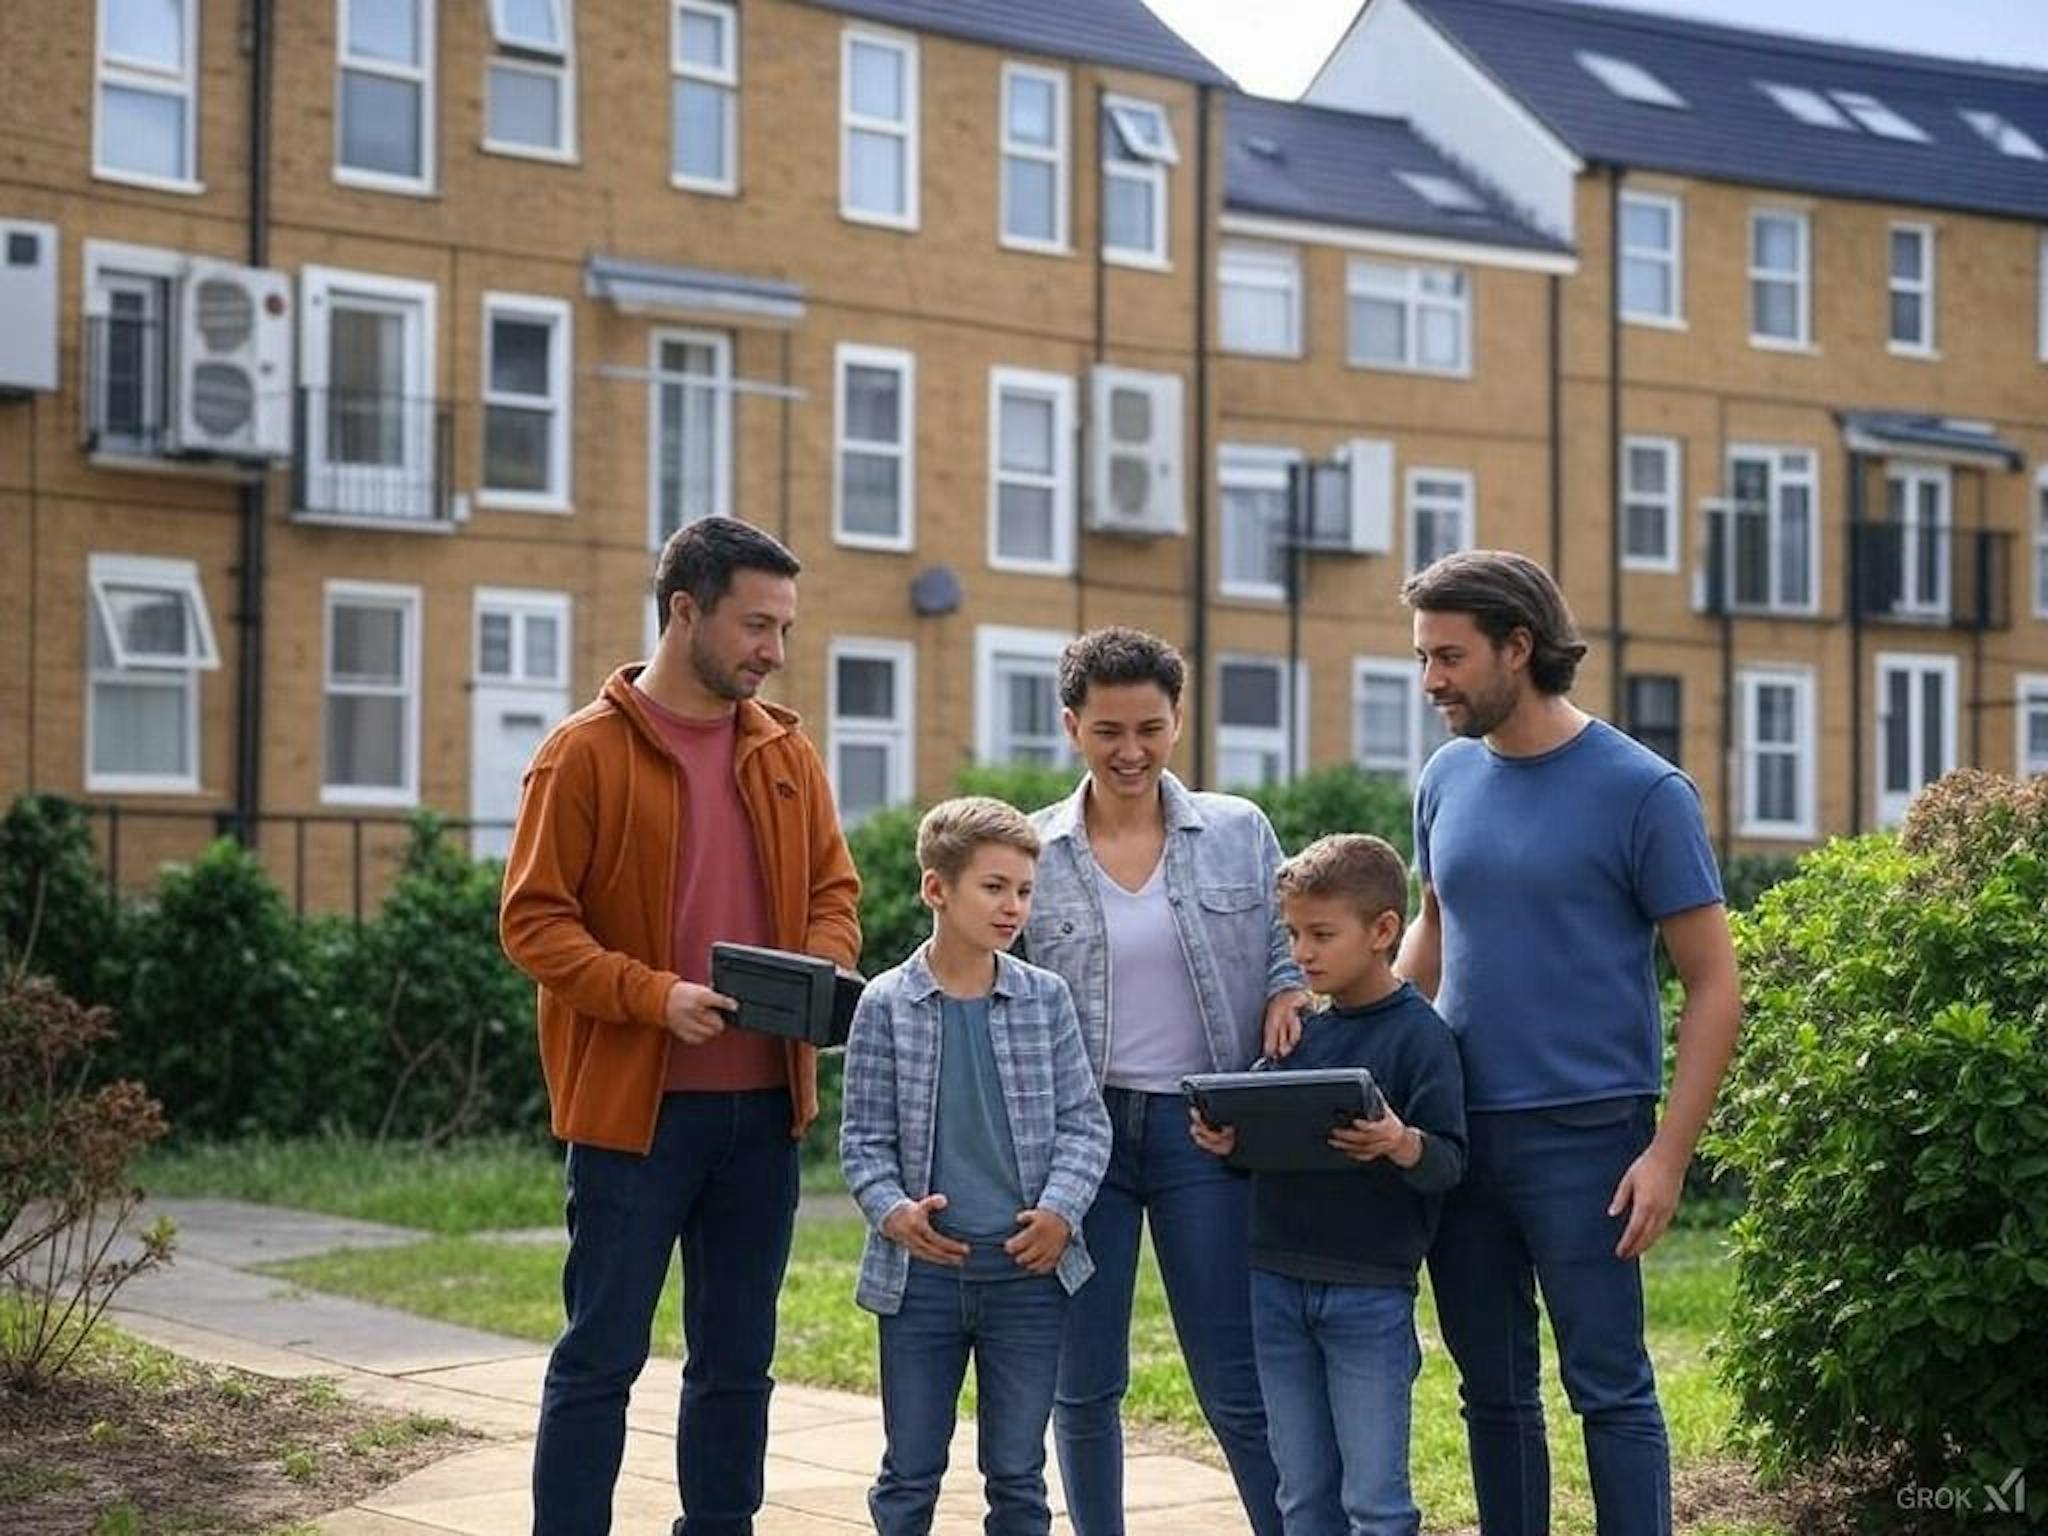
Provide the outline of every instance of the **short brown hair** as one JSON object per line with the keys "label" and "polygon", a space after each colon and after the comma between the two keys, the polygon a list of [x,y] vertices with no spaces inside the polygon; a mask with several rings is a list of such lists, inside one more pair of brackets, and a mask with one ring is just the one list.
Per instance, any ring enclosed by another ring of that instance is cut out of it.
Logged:
{"label": "short brown hair", "polygon": [[1400,600],[1413,611],[1468,613],[1497,649],[1518,628],[1526,630],[1531,638],[1530,681],[1542,694],[1568,694],[1587,649],[1557,583],[1541,565],[1515,551],[1465,550],[1445,556],[1403,582]]}
{"label": "short brown hair", "polygon": [[1058,693],[1063,707],[1079,712],[1092,684],[1116,685],[1151,682],[1157,684],[1175,707],[1179,704],[1185,683],[1185,663],[1173,644],[1147,631],[1125,626],[1108,626],[1082,634],[1064,648],[1058,664]]}
{"label": "short brown hair", "polygon": [[741,519],[711,515],[683,526],[667,540],[658,558],[655,577],[655,600],[657,604],[657,633],[665,633],[675,593],[688,592],[699,614],[709,614],[729,591],[736,571],[753,569],[795,579],[803,569],[797,557],[775,538]]}
{"label": "short brown hair", "polygon": [[1280,865],[1274,882],[1278,896],[1334,897],[1351,902],[1365,923],[1374,922],[1382,912],[1393,911],[1405,921],[1409,897],[1407,868],[1400,854],[1386,840],[1370,834],[1332,834],[1319,838]]}
{"label": "short brown hair", "polygon": [[950,885],[962,876],[977,850],[988,843],[1010,847],[1035,860],[1041,851],[1041,839],[1025,814],[1004,801],[986,796],[967,796],[946,800],[932,807],[919,822],[915,853],[921,871],[935,872]]}

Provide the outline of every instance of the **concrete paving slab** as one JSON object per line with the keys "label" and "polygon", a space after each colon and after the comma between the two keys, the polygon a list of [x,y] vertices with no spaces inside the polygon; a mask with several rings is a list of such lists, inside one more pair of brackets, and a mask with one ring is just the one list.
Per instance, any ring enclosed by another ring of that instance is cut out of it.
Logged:
{"label": "concrete paving slab", "polygon": [[196,1257],[241,1268],[344,1250],[403,1246],[426,1240],[431,1234],[415,1229],[230,1200],[158,1197],[147,1200],[130,1227],[144,1227],[159,1216],[168,1216],[178,1227],[179,1257]]}
{"label": "concrete paving slab", "polygon": [[439,1536],[437,1528],[354,1506],[328,1515],[315,1522],[316,1529],[324,1536]]}
{"label": "concrete paving slab", "polygon": [[497,1443],[449,1456],[386,1487],[362,1503],[380,1509],[389,1510],[488,1493],[524,1492],[530,1489],[534,1444],[531,1438]]}

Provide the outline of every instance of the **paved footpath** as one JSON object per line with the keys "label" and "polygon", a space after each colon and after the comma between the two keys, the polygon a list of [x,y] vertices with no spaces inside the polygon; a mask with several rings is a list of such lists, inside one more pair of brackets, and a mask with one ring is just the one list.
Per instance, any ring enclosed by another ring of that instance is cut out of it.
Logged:
{"label": "paved footpath", "polygon": [[[150,1202],[149,1215],[169,1215],[180,1228],[176,1264],[137,1278],[119,1293],[114,1315],[119,1327],[182,1355],[279,1379],[326,1376],[351,1398],[393,1410],[440,1415],[480,1433],[480,1442],[318,1522],[327,1536],[524,1536],[531,1526],[529,1484],[535,1417],[547,1354],[531,1343],[300,1289],[250,1271],[251,1266],[344,1249],[402,1245],[425,1239],[422,1232],[237,1202],[163,1199]],[[870,1528],[863,1501],[883,1448],[879,1403],[865,1396],[783,1384],[774,1392],[764,1508],[755,1526],[759,1536],[837,1536]],[[655,1358],[642,1375],[629,1408],[627,1450],[614,1505],[615,1536],[665,1536],[678,1511],[674,1465],[678,1361]],[[1126,1496],[1130,1536],[1237,1536],[1246,1526],[1224,1473],[1182,1457],[1136,1453],[1127,1463]],[[966,1536],[980,1531],[982,1507],[971,1423],[956,1435],[934,1536]],[[1063,1509],[1056,1468],[1048,1458],[1053,1508]],[[1054,1529],[1071,1530],[1061,1514]]]}

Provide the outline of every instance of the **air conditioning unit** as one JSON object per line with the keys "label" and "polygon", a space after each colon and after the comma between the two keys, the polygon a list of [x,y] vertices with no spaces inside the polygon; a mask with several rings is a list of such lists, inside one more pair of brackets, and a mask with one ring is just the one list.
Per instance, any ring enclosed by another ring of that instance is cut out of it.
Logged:
{"label": "air conditioning unit", "polygon": [[175,284],[176,326],[168,446],[171,453],[266,460],[290,457],[292,446],[293,321],[290,280],[285,273],[195,260]]}
{"label": "air conditioning unit", "polygon": [[1093,371],[1090,426],[1090,491],[1086,526],[1094,532],[1142,536],[1170,535],[1184,533],[1182,383],[1180,376],[1101,366]]}
{"label": "air conditioning unit", "polygon": [[0,318],[0,393],[54,391],[58,386],[58,230],[54,224],[0,219]]}

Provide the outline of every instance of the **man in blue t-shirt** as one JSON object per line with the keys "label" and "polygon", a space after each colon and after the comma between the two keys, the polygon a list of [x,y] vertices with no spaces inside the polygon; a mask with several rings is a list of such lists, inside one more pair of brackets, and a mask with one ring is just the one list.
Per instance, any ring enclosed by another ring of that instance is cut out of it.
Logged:
{"label": "man in blue t-shirt", "polygon": [[[1549,1530],[1549,1468],[1540,1397],[1537,1289],[1550,1316],[1567,1396],[1581,1421],[1600,1536],[1666,1536],[1671,1529],[1669,1447],[1645,1340],[1640,1258],[1669,1227],[1693,1151],[1734,1048],[1741,1002],[1719,875],[1693,783],[1671,765],[1566,697],[1585,649],[1555,581],[1537,563],[1508,552],[1466,551],[1437,562],[1404,584],[1425,691],[1455,737],[1428,762],[1416,790],[1415,849],[1423,909],[1403,943],[1396,970],[1430,995],[1458,1038],[1465,1076],[1470,1144],[1465,1181],[1448,1196],[1429,1264],[1445,1342],[1458,1368],[1481,1527],[1487,1536],[1539,1536]],[[1654,947],[1660,934],[1685,991],[1676,1072],[1660,1124],[1663,1043]]]}

